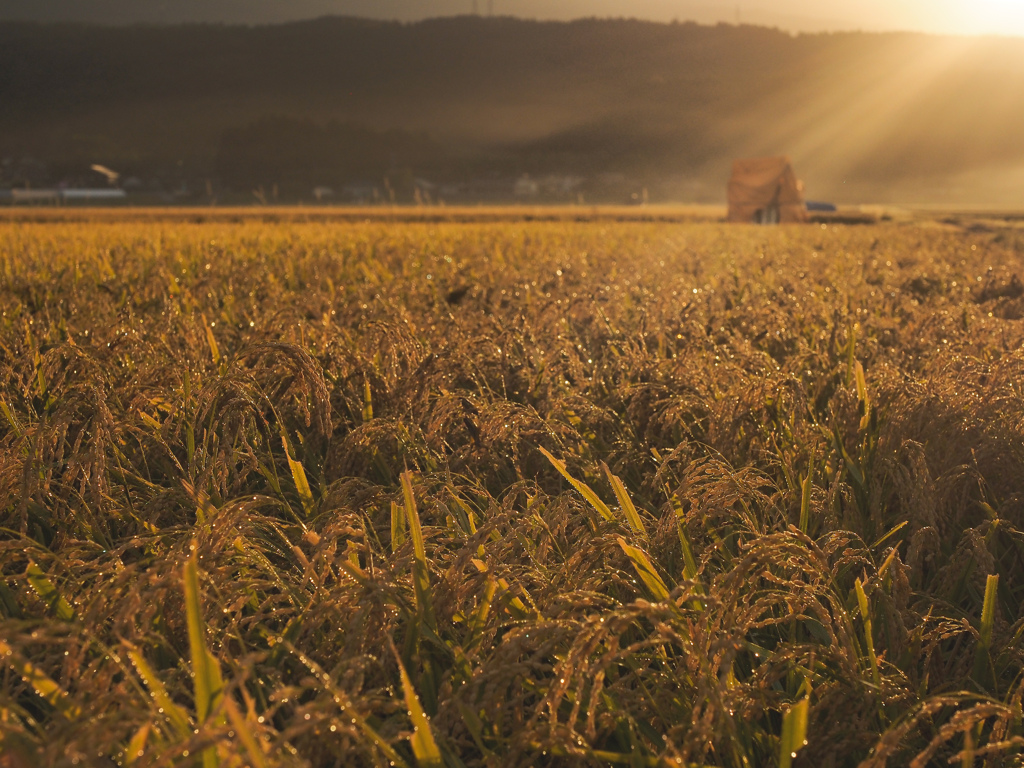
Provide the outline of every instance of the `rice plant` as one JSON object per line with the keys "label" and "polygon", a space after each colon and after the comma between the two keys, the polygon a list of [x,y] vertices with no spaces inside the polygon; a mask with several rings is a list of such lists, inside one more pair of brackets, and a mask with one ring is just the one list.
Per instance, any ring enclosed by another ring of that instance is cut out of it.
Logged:
{"label": "rice plant", "polygon": [[0,224],[0,766],[105,766],[781,766],[1018,765],[1022,746],[1024,551],[1024,240],[1013,225],[897,224],[757,229],[706,223],[545,222],[463,223],[173,222],[155,220]]}

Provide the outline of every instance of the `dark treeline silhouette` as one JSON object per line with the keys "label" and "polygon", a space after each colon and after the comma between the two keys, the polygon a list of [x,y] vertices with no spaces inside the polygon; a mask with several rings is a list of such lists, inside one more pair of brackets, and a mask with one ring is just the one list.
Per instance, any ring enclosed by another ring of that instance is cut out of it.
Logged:
{"label": "dark treeline silhouette", "polygon": [[362,126],[332,121],[324,125],[305,119],[274,117],[225,131],[214,162],[214,174],[232,187],[242,189],[259,188],[271,181],[288,197],[308,195],[310,186],[328,186],[344,180],[388,180],[388,185],[400,185],[403,197],[411,193],[409,176],[415,168],[422,174],[434,177],[444,170],[445,151],[425,136],[397,130],[375,131]]}
{"label": "dark treeline silhouette", "polygon": [[950,197],[1011,195],[1014,168],[1024,167],[1024,40],[998,39],[978,41],[907,34],[831,34],[794,36],[766,28],[600,20],[554,23],[466,17],[407,24],[342,18],[260,27],[210,25],[105,27],[0,23],[0,157],[10,184],[17,168],[31,168],[38,179],[65,177],[96,161],[164,187],[199,178],[246,194],[257,184],[299,192],[314,185],[379,184],[389,174],[452,184],[482,179],[559,174],[591,179],[625,178],[677,198],[718,198],[730,161],[739,154],[790,153],[809,185],[826,195],[877,199],[918,193]]}

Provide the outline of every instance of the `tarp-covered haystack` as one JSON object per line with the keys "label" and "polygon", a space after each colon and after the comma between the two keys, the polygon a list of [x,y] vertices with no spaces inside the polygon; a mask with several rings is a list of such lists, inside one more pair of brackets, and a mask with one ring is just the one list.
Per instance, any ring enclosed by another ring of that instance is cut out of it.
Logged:
{"label": "tarp-covered haystack", "polygon": [[784,156],[738,160],[734,163],[732,175],[728,185],[729,221],[766,224],[808,221],[808,216],[803,196],[803,185],[796,177],[789,159]]}

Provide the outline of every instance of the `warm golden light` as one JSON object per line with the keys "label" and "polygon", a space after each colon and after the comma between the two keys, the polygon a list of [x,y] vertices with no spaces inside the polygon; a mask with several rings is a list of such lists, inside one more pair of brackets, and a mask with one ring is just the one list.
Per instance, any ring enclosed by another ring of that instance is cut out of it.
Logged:
{"label": "warm golden light", "polygon": [[971,4],[981,23],[1000,25],[1004,24],[1016,26],[1024,22],[1024,5],[1017,0],[977,0]]}
{"label": "warm golden light", "polygon": [[[969,35],[1024,36],[1024,0],[830,0],[826,3],[816,0],[742,0],[740,6],[743,19],[750,23],[796,28],[805,31],[819,31],[827,29],[858,29],[874,31],[913,31],[947,35]],[[718,15],[714,20],[732,20],[728,9],[734,9],[736,4],[722,0],[717,6]],[[682,7],[686,0],[669,0],[664,5],[675,3]],[[630,0],[640,6],[645,0]]]}
{"label": "warm golden light", "polygon": [[950,31],[968,34],[1024,35],[1024,4],[1019,0],[962,0],[956,3]]}

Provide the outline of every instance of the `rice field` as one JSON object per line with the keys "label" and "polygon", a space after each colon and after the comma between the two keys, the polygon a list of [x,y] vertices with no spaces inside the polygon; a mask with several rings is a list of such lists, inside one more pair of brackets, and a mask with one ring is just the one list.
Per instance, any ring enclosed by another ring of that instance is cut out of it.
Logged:
{"label": "rice field", "polygon": [[165,221],[156,217],[127,221],[2,221],[0,233],[0,766],[631,766],[1008,766],[1021,764],[1024,636],[1024,231],[1007,225],[925,222],[756,228],[707,222]]}

